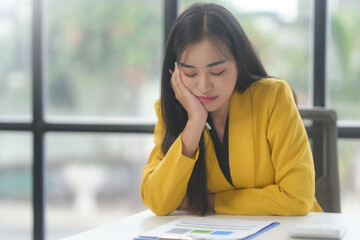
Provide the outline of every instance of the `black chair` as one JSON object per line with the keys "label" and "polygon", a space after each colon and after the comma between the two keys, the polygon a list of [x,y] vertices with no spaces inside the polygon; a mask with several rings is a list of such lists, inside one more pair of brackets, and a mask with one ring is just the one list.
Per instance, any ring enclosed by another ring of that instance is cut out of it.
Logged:
{"label": "black chair", "polygon": [[316,197],[319,203],[325,212],[334,212],[339,213],[341,212],[340,205],[340,194],[339,177],[338,166],[337,143],[337,125],[336,127],[337,116],[335,111],[323,108],[300,109],[299,111],[306,128],[313,153],[316,176]]}

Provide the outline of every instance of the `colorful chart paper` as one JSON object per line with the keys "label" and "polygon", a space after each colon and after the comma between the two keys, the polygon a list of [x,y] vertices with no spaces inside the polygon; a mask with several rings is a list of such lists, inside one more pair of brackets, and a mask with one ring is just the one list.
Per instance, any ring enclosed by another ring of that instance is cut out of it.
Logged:
{"label": "colorful chart paper", "polygon": [[236,219],[222,219],[215,216],[211,216],[207,217],[184,217],[163,225],[148,232],[142,235],[142,237],[166,238],[173,239],[188,237],[206,239],[220,239],[224,240],[237,239],[248,239],[279,224],[269,221],[252,221]]}

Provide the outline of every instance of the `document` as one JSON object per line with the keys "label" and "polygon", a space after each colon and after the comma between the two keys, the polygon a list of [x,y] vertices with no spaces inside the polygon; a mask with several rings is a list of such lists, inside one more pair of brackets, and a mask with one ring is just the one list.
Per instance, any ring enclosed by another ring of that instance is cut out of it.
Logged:
{"label": "document", "polygon": [[230,219],[211,217],[197,217],[184,217],[160,226],[134,239],[216,239],[226,240],[241,239],[250,239],[278,225],[278,222],[266,221],[252,221],[236,219]]}

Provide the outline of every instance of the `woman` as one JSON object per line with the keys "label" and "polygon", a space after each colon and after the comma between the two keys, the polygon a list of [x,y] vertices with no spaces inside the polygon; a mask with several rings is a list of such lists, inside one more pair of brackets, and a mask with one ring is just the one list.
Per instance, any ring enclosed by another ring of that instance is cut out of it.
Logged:
{"label": "woman", "polygon": [[284,215],[304,215],[311,211],[322,211],[314,196],[315,182],[313,159],[306,132],[294,101],[292,90],[286,82],[269,77],[255,53],[251,44],[236,18],[226,9],[216,4],[196,3],[183,12],[176,20],[168,39],[163,63],[161,89],[161,99],[154,104],[158,118],[154,134],[155,146],[144,169],[141,191],[143,201],[156,215],[166,215],[177,209],[183,209],[202,215],[207,213],[263,215],[267,214]]}

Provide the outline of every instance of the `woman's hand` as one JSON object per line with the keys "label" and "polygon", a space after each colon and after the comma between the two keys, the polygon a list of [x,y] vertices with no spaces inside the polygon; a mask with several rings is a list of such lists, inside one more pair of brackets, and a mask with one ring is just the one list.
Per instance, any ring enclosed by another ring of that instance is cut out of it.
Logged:
{"label": "woman's hand", "polygon": [[189,204],[187,195],[186,195],[177,209],[180,210],[189,210]]}
{"label": "woman's hand", "polygon": [[208,193],[208,212],[211,213],[215,213],[214,207],[214,203],[215,195],[214,193]]}
{"label": "woman's hand", "polygon": [[197,98],[184,84],[181,78],[180,70],[177,63],[175,63],[175,66],[174,71],[172,74],[171,81],[171,85],[175,93],[176,98],[184,108],[186,111],[188,115],[188,119],[190,120],[194,120],[204,124],[205,125],[208,114],[208,113],[204,106]]}
{"label": "woman's hand", "polygon": [[183,145],[183,149],[182,151],[183,155],[189,158],[193,157],[198,147],[201,136],[207,119],[208,113],[203,105],[197,98],[184,84],[181,78],[180,71],[176,62],[175,67],[171,79],[171,85],[175,93],[177,99],[187,112],[188,116],[188,120],[184,129],[181,136]]}
{"label": "woman's hand", "polygon": [[[214,200],[215,194],[213,193],[208,193],[208,213],[211,214],[215,213],[214,210]],[[177,209],[180,210],[190,210],[190,208],[188,199],[187,195],[186,195]]]}

